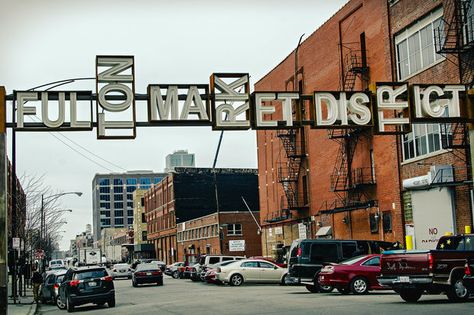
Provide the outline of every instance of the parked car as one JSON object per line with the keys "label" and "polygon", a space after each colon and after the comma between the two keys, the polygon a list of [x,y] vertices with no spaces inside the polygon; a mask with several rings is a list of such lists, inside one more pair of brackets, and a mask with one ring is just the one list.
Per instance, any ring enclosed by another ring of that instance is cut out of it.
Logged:
{"label": "parked car", "polygon": [[49,266],[48,266],[49,268],[58,267],[64,267],[65,269],[65,264],[63,260],[59,259],[54,259],[49,262]]}
{"label": "parked car", "polygon": [[444,236],[440,238],[435,250],[421,250],[409,251],[401,250],[384,252],[381,258],[381,274],[378,278],[379,284],[395,290],[399,294],[401,298],[407,302],[417,302],[425,292],[436,294],[445,293],[449,300],[459,302],[464,301],[469,298],[469,293],[464,284],[463,279],[465,275],[465,261],[474,259],[474,234],[468,234],[466,235],[458,235]]}
{"label": "parked car", "polygon": [[281,284],[285,281],[285,277],[287,273],[287,269],[282,268],[268,261],[251,259],[247,259],[245,260],[237,261],[226,266],[222,266],[217,268],[216,278],[223,283],[228,283],[232,286],[239,286],[246,282],[267,283],[277,283]]}
{"label": "parked car", "polygon": [[172,264],[167,266],[164,272],[165,275],[171,276],[176,279],[179,277],[179,273],[178,268],[184,266],[184,262],[176,262]]}
{"label": "parked car", "polygon": [[465,266],[465,275],[463,281],[464,286],[468,289],[470,294],[474,294],[474,259],[469,259],[471,260],[467,260]]}
{"label": "parked car", "polygon": [[107,303],[109,307],[115,307],[115,292],[113,280],[104,267],[92,266],[94,267],[78,267],[72,268],[67,271],[59,288],[58,301],[60,298],[60,302],[56,304],[60,308],[67,308],[68,312],[73,312],[76,306],[77,306],[89,303],[100,305]]}
{"label": "parked car", "polygon": [[68,270],[67,269],[65,266],[61,265],[53,265],[52,267],[48,267],[48,271],[47,269],[46,274],[47,275],[55,273],[62,271],[64,272]]}
{"label": "parked car", "polygon": [[62,270],[54,272],[47,275],[41,287],[41,300],[43,304],[50,302],[56,304],[57,297],[59,292],[59,286],[63,279],[66,273],[66,270]]}
{"label": "parked car", "polygon": [[150,263],[157,264],[160,268],[161,271],[164,272],[166,268],[166,263],[162,261],[157,260],[153,260],[148,263]]}
{"label": "parked car", "polygon": [[185,269],[183,273],[183,278],[186,279],[190,279],[193,281],[199,281],[200,278],[199,277],[198,270],[202,269],[199,263],[197,263],[190,266],[185,267]]}
{"label": "parked car", "polygon": [[261,256],[253,256],[248,259],[259,259],[268,261],[273,263],[283,268],[287,268],[287,264],[285,263],[281,263],[277,262],[274,260],[270,258]]}
{"label": "parked car", "polygon": [[222,284],[220,283],[223,283],[219,280],[218,280],[216,276],[217,272],[217,268],[222,266],[226,266],[230,264],[236,262],[232,260],[231,261],[227,261],[221,262],[216,264],[211,267],[207,267],[205,272],[204,275],[204,281],[208,283]]}
{"label": "parked car", "polygon": [[133,287],[137,287],[139,284],[150,283],[155,283],[160,286],[163,285],[163,273],[159,265],[155,263],[143,263],[138,265],[136,270],[132,275],[132,283]]}
{"label": "parked car", "polygon": [[110,273],[114,280],[115,279],[121,277],[125,277],[129,279],[131,279],[132,275],[132,271],[129,265],[124,263],[125,264],[117,264],[113,265],[112,269],[111,269]]}
{"label": "parked car", "polygon": [[242,260],[246,258],[242,256],[234,256],[214,255],[202,255],[199,260],[199,264],[198,264],[191,269],[190,274],[190,279],[194,281],[204,281],[202,272],[209,266],[213,266],[218,263],[225,261],[229,261]]}
{"label": "parked car", "polygon": [[385,250],[387,250],[399,248],[399,242],[394,243],[381,241],[359,240],[346,240],[324,239],[305,239],[294,241],[290,249],[289,266],[288,271],[289,273],[288,282],[296,284],[303,284],[311,292],[329,292],[333,290],[333,286],[328,286],[320,287],[318,280],[318,275],[324,264],[331,263],[337,263],[357,256],[369,254],[379,254]]}
{"label": "parked car", "polygon": [[384,289],[378,282],[376,277],[380,275],[380,254],[371,254],[369,255],[358,256],[348,260],[346,260],[338,264],[334,263],[326,265],[320,270],[318,281],[321,286],[331,286],[336,288],[340,293],[345,294],[351,292],[355,294],[366,294],[370,290]]}

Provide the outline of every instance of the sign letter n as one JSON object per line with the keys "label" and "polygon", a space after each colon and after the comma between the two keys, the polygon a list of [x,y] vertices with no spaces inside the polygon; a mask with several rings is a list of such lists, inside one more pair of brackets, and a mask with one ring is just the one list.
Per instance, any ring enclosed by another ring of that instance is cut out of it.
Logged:
{"label": "sign letter n", "polygon": [[134,66],[134,56],[96,56],[96,64],[97,116],[97,135],[98,139],[134,139],[136,135],[135,117],[135,97]]}

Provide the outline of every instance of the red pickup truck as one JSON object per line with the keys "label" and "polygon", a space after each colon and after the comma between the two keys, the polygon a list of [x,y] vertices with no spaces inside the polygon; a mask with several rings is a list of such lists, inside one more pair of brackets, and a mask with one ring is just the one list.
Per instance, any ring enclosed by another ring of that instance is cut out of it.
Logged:
{"label": "red pickup truck", "polygon": [[381,274],[378,278],[379,283],[383,286],[392,288],[407,302],[416,302],[425,292],[429,294],[436,294],[445,293],[450,301],[463,301],[467,299],[470,293],[463,284],[464,271],[466,259],[474,259],[474,234],[467,235],[445,236],[441,237],[435,250],[414,251],[398,250],[384,252],[380,260]]}

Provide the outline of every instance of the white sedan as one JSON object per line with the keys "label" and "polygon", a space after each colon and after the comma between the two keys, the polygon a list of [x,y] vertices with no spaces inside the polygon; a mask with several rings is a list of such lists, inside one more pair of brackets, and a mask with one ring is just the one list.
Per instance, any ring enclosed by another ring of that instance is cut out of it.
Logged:
{"label": "white sedan", "polygon": [[224,283],[228,283],[232,286],[241,286],[244,282],[265,283],[275,283],[284,284],[287,271],[287,269],[282,268],[271,262],[265,260],[253,259],[249,259],[245,260],[240,260],[225,266],[218,267],[217,269],[216,278]]}
{"label": "white sedan", "polygon": [[124,263],[125,264],[117,264],[113,265],[112,270],[111,268],[110,275],[111,275],[113,279],[121,277],[125,277],[129,279],[131,279],[132,275],[132,272],[129,265]]}

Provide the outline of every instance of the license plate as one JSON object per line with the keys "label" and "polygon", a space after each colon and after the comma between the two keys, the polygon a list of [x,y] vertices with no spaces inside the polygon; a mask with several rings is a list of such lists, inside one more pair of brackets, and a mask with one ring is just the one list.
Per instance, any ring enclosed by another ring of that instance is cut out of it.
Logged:
{"label": "license plate", "polygon": [[404,283],[409,283],[410,281],[410,280],[409,276],[400,276],[399,278],[399,282]]}
{"label": "license plate", "polygon": [[149,276],[153,274],[151,272],[147,272],[149,273],[147,273],[145,274]]}
{"label": "license plate", "polygon": [[95,282],[90,282],[89,281],[88,286],[93,287],[97,286],[97,283]]}

